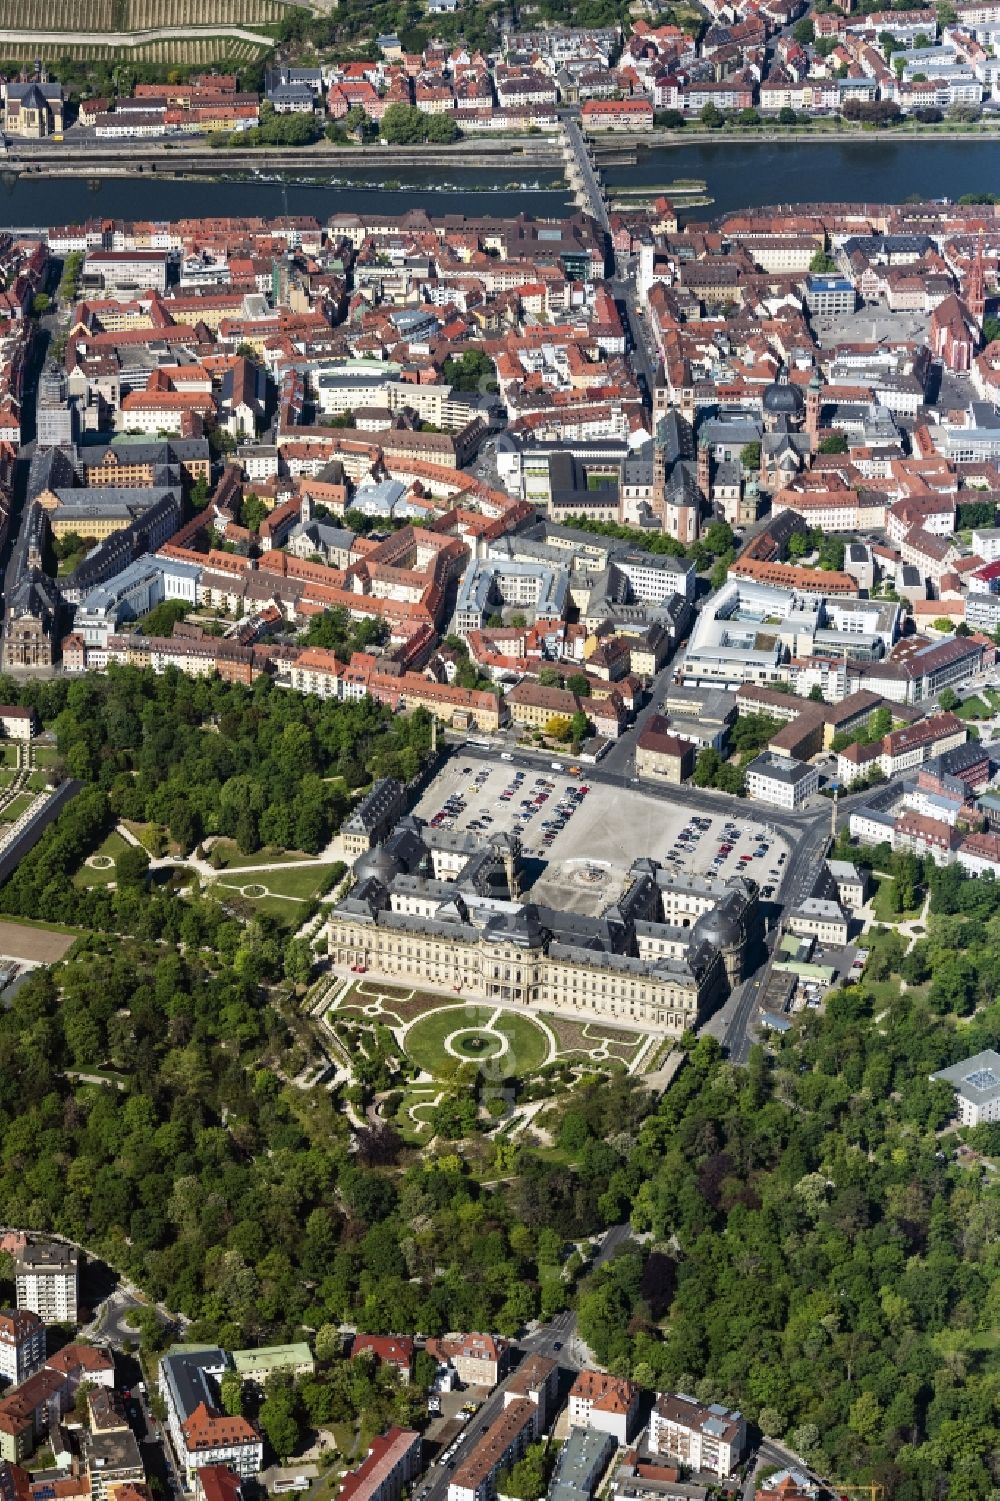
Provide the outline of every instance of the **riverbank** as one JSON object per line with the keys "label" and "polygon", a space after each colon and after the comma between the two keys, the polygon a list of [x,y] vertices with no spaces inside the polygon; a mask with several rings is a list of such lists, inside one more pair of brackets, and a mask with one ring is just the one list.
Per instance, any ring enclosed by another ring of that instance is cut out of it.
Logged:
{"label": "riverbank", "polygon": [[891,142],[941,142],[968,141],[975,144],[1000,144],[1000,119],[996,124],[984,128],[951,126],[919,125],[882,128],[854,127],[846,122],[842,129],[787,128],[745,127],[693,130],[686,126],[681,128],[657,127],[645,132],[615,132],[613,137],[589,137],[590,144],[595,147],[598,165],[603,149],[610,153],[620,147],[654,149],[734,142],[743,145],[809,144],[818,146],[842,143]]}
{"label": "riverbank", "polygon": [[42,179],[63,178],[106,178],[221,179],[267,177],[271,174],[297,174],[304,179],[381,172],[396,174],[401,169],[503,170],[511,166],[528,171],[561,169],[563,158],[559,139],[547,137],[517,137],[506,141],[465,139],[448,146],[404,146],[381,144],[347,147],[323,141],[307,147],[210,148],[203,143],[182,145],[128,142],[104,146],[63,145],[12,151],[0,158],[0,174],[8,178]]}

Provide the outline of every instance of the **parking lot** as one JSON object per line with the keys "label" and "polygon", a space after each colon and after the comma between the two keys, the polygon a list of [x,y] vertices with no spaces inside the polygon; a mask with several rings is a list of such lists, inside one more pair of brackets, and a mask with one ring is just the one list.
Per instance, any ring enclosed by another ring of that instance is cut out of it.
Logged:
{"label": "parking lot", "polygon": [[745,874],[757,882],[767,900],[778,894],[788,857],[787,845],[764,819],[747,817],[747,805],[733,801],[724,815],[689,814],[683,805],[589,781],[585,767],[576,776],[561,770],[519,768],[500,762],[488,763],[454,757],[426,791],[415,811],[434,826],[481,834],[516,831],[521,839],[534,901],[581,912],[597,913],[620,895],[628,869],[637,857],[650,856],[678,876],[697,875],[720,885],[733,874]]}

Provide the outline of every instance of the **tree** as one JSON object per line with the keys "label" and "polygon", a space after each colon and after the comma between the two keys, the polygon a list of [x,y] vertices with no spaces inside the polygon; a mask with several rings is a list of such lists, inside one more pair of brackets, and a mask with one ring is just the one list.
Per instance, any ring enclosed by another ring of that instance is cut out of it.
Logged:
{"label": "tree", "polygon": [[451,144],[459,137],[459,127],[453,114],[435,114],[427,117],[425,128],[425,138],[429,143],[442,144]]}
{"label": "tree", "polygon": [[174,624],[187,617],[190,606],[182,600],[171,599],[162,601],[138,621],[138,627],[142,634],[148,637],[170,637],[173,633]]}
{"label": "tree", "polygon": [[34,316],[40,317],[46,314],[51,310],[52,304],[52,300],[50,295],[44,292],[36,292],[32,299],[32,312]]}
{"label": "tree", "polygon": [[128,846],[115,857],[115,875],[118,886],[141,886],[145,881],[150,865],[150,857],[145,849]]}
{"label": "tree", "polygon": [[296,1394],[291,1382],[286,1379],[272,1378],[267,1385],[265,1399],[261,1405],[258,1416],[259,1425],[273,1452],[281,1462],[286,1461],[297,1449],[300,1438],[300,1420]]}
{"label": "tree", "polygon": [[761,458],[761,445],[759,441],[753,441],[743,446],[740,456],[741,463],[744,470],[749,473],[755,473],[760,470]]}
{"label": "tree", "polygon": [[442,375],[445,381],[459,391],[472,393],[496,391],[496,369],[494,363],[487,355],[476,349],[469,349],[464,351],[460,357],[450,356],[446,359],[442,368]]}
{"label": "tree", "polygon": [[581,672],[571,674],[567,677],[565,685],[567,690],[580,697],[591,697],[591,684],[587,675]]}
{"label": "tree", "polygon": [[700,111],[699,118],[701,124],[713,129],[718,128],[723,124],[723,117],[717,106],[711,102],[707,102]]}
{"label": "tree", "polygon": [[236,1371],[227,1371],[222,1377],[220,1383],[220,1393],[223,1409],[227,1416],[236,1417],[243,1415],[243,1384],[242,1379]]}
{"label": "tree", "polygon": [[529,1446],[522,1458],[501,1475],[498,1488],[501,1493],[512,1497],[519,1501],[539,1501],[546,1493],[548,1475],[552,1466],[544,1443],[536,1443]]}
{"label": "tree", "polygon": [[260,498],[251,492],[244,496],[240,508],[240,516],[242,524],[249,530],[253,532],[259,532],[260,526],[268,514],[268,508]]}
{"label": "tree", "polygon": [[714,785],[722,763],[718,752],[713,747],[705,747],[698,753],[692,778],[694,785],[700,787],[710,787]]}
{"label": "tree", "polygon": [[829,434],[821,440],[818,446],[818,452],[825,454],[846,454],[849,450],[848,440],[843,433],[837,432]]}
{"label": "tree", "polygon": [[567,715],[552,715],[546,723],[544,733],[548,738],[561,743],[571,741],[573,733],[573,719]]}
{"label": "tree", "polygon": [[[947,687],[939,694],[939,705],[942,710],[948,712],[952,712],[959,707],[961,701],[954,689]],[[947,625],[947,629],[951,629],[950,622]]]}
{"label": "tree", "polygon": [[585,712],[578,710],[572,716],[570,722],[570,738],[575,745],[579,745],[585,739],[589,733],[590,726],[588,718]]}
{"label": "tree", "polygon": [[848,1424],[851,1430],[867,1443],[873,1443],[878,1438],[882,1416],[882,1410],[876,1396],[871,1391],[863,1391],[850,1406]]}
{"label": "tree", "polygon": [[285,977],[296,986],[304,986],[308,984],[312,969],[312,956],[308,941],[303,938],[295,938],[286,946],[284,968]]}
{"label": "tree", "polygon": [[380,135],[383,141],[392,144],[415,144],[426,140],[426,123],[428,117],[414,107],[402,103],[394,102],[386,107],[379,126]]}
{"label": "tree", "polygon": [[815,27],[813,21],[807,17],[797,22],[793,28],[793,36],[800,45],[805,46],[811,44],[815,38]]}
{"label": "tree", "polygon": [[935,967],[928,996],[931,1006],[942,1012],[965,1016],[972,1011],[975,1001],[977,976],[975,968],[967,956],[960,954],[947,954],[940,957]]}
{"label": "tree", "polygon": [[809,268],[810,272],[816,274],[833,274],[837,269],[837,261],[828,252],[822,249],[818,249],[811,258]]}
{"label": "tree", "polygon": [[788,106],[783,106],[778,113],[778,122],[783,125],[789,126],[793,126],[797,124],[797,118],[795,110]]}

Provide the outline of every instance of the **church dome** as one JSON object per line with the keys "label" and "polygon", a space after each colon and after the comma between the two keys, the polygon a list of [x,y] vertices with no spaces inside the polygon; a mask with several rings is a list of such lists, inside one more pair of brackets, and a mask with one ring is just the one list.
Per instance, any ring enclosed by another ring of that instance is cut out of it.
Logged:
{"label": "church dome", "polygon": [[403,870],[402,863],[382,847],[378,846],[363,853],[357,860],[354,867],[354,873],[358,882],[373,877],[386,885]]}
{"label": "church dome", "polygon": [[775,382],[764,391],[762,402],[765,413],[775,416],[800,417],[804,410],[804,399],[798,386],[785,380],[780,380]]}
{"label": "church dome", "polygon": [[721,903],[699,917],[692,931],[692,941],[695,945],[706,941],[721,951],[740,946],[743,940],[743,929],[738,912],[733,910],[735,904]]}

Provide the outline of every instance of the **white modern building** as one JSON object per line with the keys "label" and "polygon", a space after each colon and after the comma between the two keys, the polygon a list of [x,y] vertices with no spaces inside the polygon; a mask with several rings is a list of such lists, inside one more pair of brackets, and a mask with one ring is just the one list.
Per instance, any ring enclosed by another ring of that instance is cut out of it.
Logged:
{"label": "white modern building", "polygon": [[738,1465],[746,1446],[746,1427],[744,1417],[737,1411],[731,1411],[719,1404],[706,1405],[683,1393],[659,1395],[651,1416],[650,1431],[650,1447],[654,1453],[671,1455],[695,1471],[706,1471],[722,1478],[728,1477]]}
{"label": "white modern building", "polygon": [[950,1084],[955,1092],[957,1112],[962,1125],[975,1126],[983,1123],[1000,1121],[1000,1053],[992,1049],[987,1049],[932,1074],[930,1079]]}
{"label": "white modern building", "polygon": [[27,1309],[0,1311],[0,1378],[14,1386],[18,1385],[44,1365],[46,1350],[45,1326],[37,1314]]}
{"label": "white modern building", "polygon": [[76,1325],[77,1320],[78,1274],[78,1255],[74,1248],[57,1242],[37,1241],[28,1244],[17,1257],[15,1275],[17,1308],[31,1310],[45,1323],[64,1323]]}
{"label": "white modern building", "polygon": [[746,767],[746,787],[748,797],[788,810],[796,809],[819,790],[819,773],[815,767],[792,758],[765,751]]}

